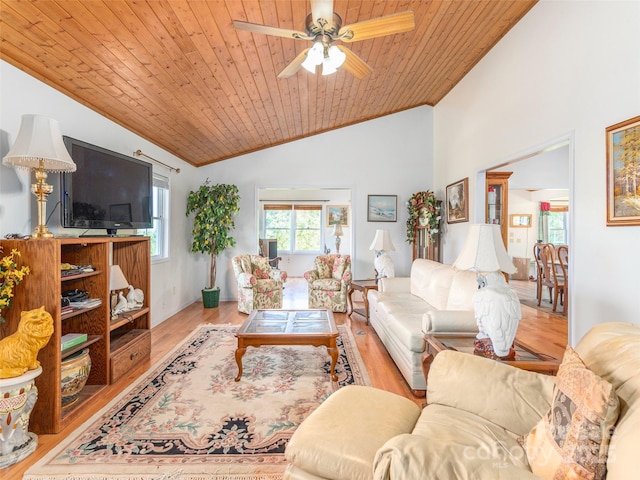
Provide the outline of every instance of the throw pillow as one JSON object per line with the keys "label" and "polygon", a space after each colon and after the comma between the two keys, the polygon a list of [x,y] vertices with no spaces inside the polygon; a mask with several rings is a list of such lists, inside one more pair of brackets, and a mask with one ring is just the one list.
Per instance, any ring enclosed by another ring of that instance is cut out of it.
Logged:
{"label": "throw pillow", "polygon": [[329,256],[323,257],[316,257],[314,264],[314,268],[319,274],[319,279],[328,279],[332,277],[331,273],[332,273],[331,265],[329,263]]}
{"label": "throw pillow", "polygon": [[259,279],[270,279],[270,274],[271,268],[269,264],[267,257],[255,256],[254,255],[253,260],[252,270],[254,275]]}
{"label": "throw pillow", "polygon": [[340,257],[336,257],[334,261],[332,276],[333,279],[340,281],[342,281],[342,277],[344,273],[346,266],[346,260],[344,256]]}
{"label": "throw pillow", "polygon": [[524,446],[531,469],[534,474],[545,479],[567,478],[596,480],[604,478],[606,471],[606,464],[609,441],[619,413],[619,400],[612,385],[588,369],[573,349],[568,346],[557,374],[551,407],[549,411],[524,439]]}

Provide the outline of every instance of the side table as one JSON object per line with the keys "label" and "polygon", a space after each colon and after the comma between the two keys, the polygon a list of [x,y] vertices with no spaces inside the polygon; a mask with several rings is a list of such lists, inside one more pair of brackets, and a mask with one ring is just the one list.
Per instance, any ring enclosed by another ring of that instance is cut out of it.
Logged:
{"label": "side table", "polygon": [[[364,317],[368,326],[369,323],[369,306],[367,296],[369,290],[378,290],[377,279],[364,279],[362,280],[352,280],[347,295],[348,307],[347,314],[351,316],[354,312]],[[354,291],[358,291],[362,293],[364,302],[364,309],[359,308],[353,309],[352,294]]]}
{"label": "side table", "polygon": [[[474,345],[475,335],[471,334],[437,334],[435,335],[425,335],[425,341],[426,345],[422,360],[423,371],[426,379],[427,379],[430,367],[437,354],[445,350],[453,350],[469,354],[474,354]],[[550,356],[536,352],[530,347],[517,340],[514,343],[514,348],[516,352],[516,356],[514,360],[494,360],[525,370],[551,375],[556,375],[560,362],[556,359]]]}

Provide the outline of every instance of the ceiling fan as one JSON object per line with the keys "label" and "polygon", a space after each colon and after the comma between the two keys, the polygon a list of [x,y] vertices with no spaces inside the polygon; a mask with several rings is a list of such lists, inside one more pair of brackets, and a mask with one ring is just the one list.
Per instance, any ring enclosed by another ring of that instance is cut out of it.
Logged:
{"label": "ceiling fan", "polygon": [[302,67],[314,74],[318,65],[322,65],[322,74],[327,75],[335,72],[341,66],[351,74],[360,79],[371,73],[372,69],[367,63],[343,45],[333,45],[338,41],[349,43],[397,33],[409,31],[415,28],[414,15],[412,11],[406,11],[342,26],[342,18],[333,9],[333,0],[310,0],[311,6],[311,13],[306,17],[305,32],[240,21],[233,21],[234,28],[251,32],[309,41],[313,41],[313,46],[305,49],[278,74],[278,78],[287,78],[292,76]]}

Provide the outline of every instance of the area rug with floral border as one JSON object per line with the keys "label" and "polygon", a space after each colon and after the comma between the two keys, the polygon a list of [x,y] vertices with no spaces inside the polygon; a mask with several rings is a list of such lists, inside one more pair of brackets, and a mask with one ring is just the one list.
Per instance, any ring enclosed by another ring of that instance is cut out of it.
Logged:
{"label": "area rug with floral border", "polygon": [[203,325],[134,383],[28,470],[23,478],[31,480],[172,479],[241,479],[245,480],[281,478],[285,468],[284,449],[296,427],[336,389],[349,384],[370,385],[369,379],[350,329],[339,325],[337,374],[338,382],[332,382],[329,374],[330,358],[324,347],[298,346],[265,346],[247,349],[243,359],[243,375],[239,382],[233,381],[237,374],[235,326]]}

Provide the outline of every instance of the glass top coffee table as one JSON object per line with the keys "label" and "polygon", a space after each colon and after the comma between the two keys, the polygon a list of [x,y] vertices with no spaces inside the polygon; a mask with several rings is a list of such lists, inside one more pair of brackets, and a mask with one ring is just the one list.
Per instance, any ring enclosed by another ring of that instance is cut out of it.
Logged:
{"label": "glass top coffee table", "polygon": [[242,358],[248,346],[257,347],[267,345],[292,346],[296,345],[325,346],[331,358],[330,374],[333,381],[337,381],[335,370],[338,354],[336,343],[338,332],[332,312],[324,309],[308,310],[266,310],[254,310],[236,333],[237,341],[237,348],[235,356],[239,371],[235,381],[239,381],[243,373]]}
{"label": "glass top coffee table", "polygon": [[[472,355],[474,354],[474,343],[476,336],[472,334],[434,334],[430,335],[425,335],[425,351],[423,355],[422,364],[424,374],[426,380],[432,362],[437,354],[445,350],[453,350]],[[496,361],[508,364],[521,369],[556,376],[560,361],[550,356],[537,352],[532,348],[517,340],[514,340],[514,347],[516,355],[514,359],[510,360],[505,360],[497,359]]]}

